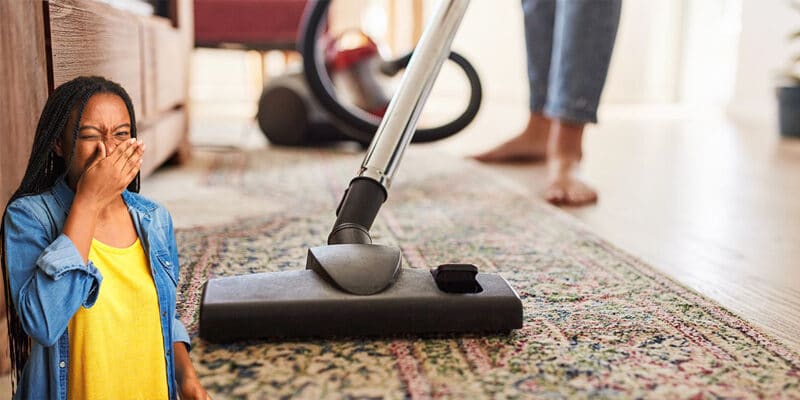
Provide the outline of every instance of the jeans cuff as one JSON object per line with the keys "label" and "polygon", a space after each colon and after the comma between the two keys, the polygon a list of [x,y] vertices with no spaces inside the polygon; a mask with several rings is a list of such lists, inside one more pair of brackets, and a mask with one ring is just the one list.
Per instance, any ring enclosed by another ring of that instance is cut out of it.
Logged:
{"label": "jeans cuff", "polygon": [[551,118],[563,120],[575,123],[597,123],[597,111],[596,107],[579,107],[575,105],[557,104],[548,104],[544,109],[544,114]]}
{"label": "jeans cuff", "polygon": [[529,108],[532,113],[540,113],[544,110],[547,100],[547,90],[543,90],[538,92],[533,92],[532,90],[529,100]]}

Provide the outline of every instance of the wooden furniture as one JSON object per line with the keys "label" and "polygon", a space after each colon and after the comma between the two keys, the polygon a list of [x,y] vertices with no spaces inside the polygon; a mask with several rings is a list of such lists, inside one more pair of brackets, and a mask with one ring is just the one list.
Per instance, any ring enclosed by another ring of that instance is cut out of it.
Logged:
{"label": "wooden furniture", "polygon": [[57,86],[79,75],[100,75],[120,83],[131,96],[136,113],[138,134],[149,146],[144,159],[142,174],[146,175],[175,154],[182,160],[188,155],[188,88],[190,51],[193,45],[193,4],[191,0],[169,0],[167,7],[169,17],[135,15],[94,0],[17,0],[0,2],[0,111],[4,117],[0,121],[0,203],[3,207],[20,182],[28,159],[37,121],[48,94]]}
{"label": "wooden furniture", "polygon": [[28,159],[39,114],[47,96],[47,68],[45,60],[45,36],[42,11],[40,7],[31,7],[29,3],[24,1],[0,1],[0,112],[3,116],[0,120],[0,203],[4,208],[7,201],[20,182]]}

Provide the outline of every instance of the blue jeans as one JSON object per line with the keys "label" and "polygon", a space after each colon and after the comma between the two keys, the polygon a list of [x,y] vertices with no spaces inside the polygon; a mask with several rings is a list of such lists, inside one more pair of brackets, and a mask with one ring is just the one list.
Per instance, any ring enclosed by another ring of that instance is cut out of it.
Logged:
{"label": "blue jeans", "polygon": [[530,112],[543,113],[549,117],[577,123],[597,122],[597,108],[606,78],[620,17],[621,0],[522,0],[525,26],[530,92]]}

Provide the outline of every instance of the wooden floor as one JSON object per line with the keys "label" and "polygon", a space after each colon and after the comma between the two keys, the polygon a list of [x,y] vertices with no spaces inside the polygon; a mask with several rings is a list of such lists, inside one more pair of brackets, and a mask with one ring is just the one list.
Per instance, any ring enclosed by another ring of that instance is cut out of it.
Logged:
{"label": "wooden floor", "polygon": [[[680,282],[696,290],[781,339],[796,351],[800,351],[800,140],[781,140],[774,128],[733,123],[723,116],[700,114],[673,108],[616,106],[605,109],[599,125],[591,127],[586,135],[583,174],[599,191],[601,200],[594,206],[564,209],[584,223],[593,231]],[[476,122],[461,134],[436,145],[453,154],[468,155],[489,147],[521,129],[526,120],[526,111],[515,105],[496,102],[485,106]],[[489,166],[505,179],[512,179],[518,189],[539,197],[544,187],[544,167],[540,165]]]}

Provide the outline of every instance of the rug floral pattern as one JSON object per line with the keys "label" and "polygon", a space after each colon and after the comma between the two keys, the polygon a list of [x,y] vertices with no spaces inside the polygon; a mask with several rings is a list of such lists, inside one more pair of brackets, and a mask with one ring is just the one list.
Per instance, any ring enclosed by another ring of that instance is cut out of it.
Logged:
{"label": "rug floral pattern", "polygon": [[[215,399],[340,398],[356,399],[493,398],[584,398],[589,397],[648,398],[800,398],[800,357],[752,325],[595,236],[560,211],[511,190],[501,179],[469,162],[411,148],[372,231],[376,242],[400,246],[407,267],[424,268],[447,262],[472,262],[486,272],[500,272],[522,296],[525,312],[524,327],[508,336],[399,337],[378,339],[362,338],[292,342],[247,342],[225,345],[209,344],[196,336],[201,286],[210,277],[302,268],[307,247],[324,244],[338,199],[360,162],[360,155],[329,151],[269,150],[204,154],[203,186],[232,188],[276,205],[276,213],[177,231],[182,266],[178,311],[193,337],[192,355],[203,383]],[[236,208],[235,200],[220,199],[220,208]]]}

